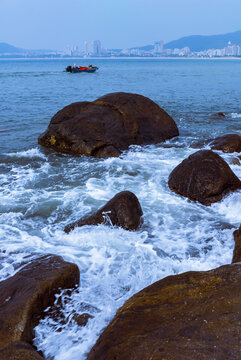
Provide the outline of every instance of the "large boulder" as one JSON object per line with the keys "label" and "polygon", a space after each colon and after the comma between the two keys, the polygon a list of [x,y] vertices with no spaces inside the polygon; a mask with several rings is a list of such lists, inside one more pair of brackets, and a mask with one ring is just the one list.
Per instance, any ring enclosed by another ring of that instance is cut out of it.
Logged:
{"label": "large boulder", "polygon": [[232,263],[241,262],[241,224],[239,228],[240,229],[235,230],[233,234],[235,243],[233,254],[233,256]]}
{"label": "large boulder", "polygon": [[40,318],[44,316],[44,310],[55,302],[55,294],[59,292],[59,288],[72,288],[79,283],[79,270],[77,265],[64,261],[61,257],[52,255],[47,255],[33,261],[24,267],[12,277],[5,280],[0,283],[0,349],[15,341],[22,341],[31,342],[34,336],[34,328],[38,323]]}
{"label": "large boulder", "polygon": [[57,151],[75,155],[79,155],[83,154],[88,156],[101,157],[119,156],[122,150],[128,149],[130,145],[137,145],[157,143],[178,135],[178,130],[174,121],[167,113],[151,100],[141,95],[120,92],[116,93],[108,94],[92,102],[80,102],[74,103],[65,107],[54,115],[45,133],[39,136],[39,144],[52,148]]}
{"label": "large boulder", "polygon": [[209,150],[201,150],[191,155],[175,168],[171,173],[169,177],[168,184],[171,190],[194,201],[198,201],[204,205],[211,205],[211,203],[219,201],[227,194],[234,190],[241,189],[241,182],[232,171],[227,163],[217,154]]}
{"label": "large boulder", "polygon": [[141,217],[143,214],[141,206],[136,196],[132,192],[128,191],[122,191],[116,195],[95,213],[89,216],[83,218],[66,226],[64,230],[67,234],[76,227],[87,225],[95,225],[100,224],[104,222],[108,223],[107,216],[113,225],[119,226],[127,230],[136,230],[139,226],[141,221]]}
{"label": "large boulder", "polygon": [[14,342],[5,347],[4,349],[0,350],[0,359],[3,360],[44,360],[44,358],[38,354],[38,353],[30,344],[23,342]]}
{"label": "large boulder", "polygon": [[212,139],[205,140],[192,144],[193,149],[194,148],[199,148],[205,145],[209,145],[211,149],[216,150],[220,150],[227,153],[240,152],[241,152],[241,136],[240,136],[236,134],[228,134],[223,136]]}
{"label": "large boulder", "polygon": [[165,278],[146,288],[132,297],[118,311],[115,317],[101,335],[87,357],[88,360],[162,360],[185,360],[225,360],[230,359],[239,360],[241,352],[240,348],[241,304],[241,263],[223,266],[217,269],[205,272],[189,272]]}

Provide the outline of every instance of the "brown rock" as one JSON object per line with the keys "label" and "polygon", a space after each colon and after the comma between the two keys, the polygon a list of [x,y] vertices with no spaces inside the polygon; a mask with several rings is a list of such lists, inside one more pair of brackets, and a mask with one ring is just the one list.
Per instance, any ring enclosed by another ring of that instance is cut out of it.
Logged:
{"label": "brown rock", "polygon": [[77,265],[64,261],[60,256],[47,255],[33,261],[22,269],[12,277],[1,282],[0,285],[0,349],[15,341],[22,341],[31,342],[34,336],[33,329],[39,323],[40,318],[44,316],[44,310],[51,305],[52,305],[55,299],[55,295],[59,290],[59,288],[73,288],[79,281],[79,271]]}
{"label": "brown rock", "polygon": [[229,134],[222,136],[215,139],[211,140],[210,145],[211,148],[215,150],[221,150],[228,153],[239,152],[241,151],[241,136],[240,136],[236,134]]}
{"label": "brown rock", "polygon": [[234,231],[233,236],[234,234],[235,247],[234,247],[232,263],[241,262],[241,224],[239,228],[239,229]]}
{"label": "brown rock", "polygon": [[88,323],[88,320],[93,318],[93,316],[87,313],[84,313],[80,315],[78,314],[74,314],[73,318],[71,319],[74,321],[80,326],[82,327],[87,325],[86,324]]}
{"label": "brown rock", "polygon": [[115,317],[101,335],[97,342],[88,355],[87,360],[180,360],[239,360],[241,356],[240,342],[241,338],[241,263],[221,267],[217,269],[205,272],[190,272],[168,277],[153,284],[135,295],[125,303],[123,307],[119,309]]}
{"label": "brown rock", "polygon": [[227,153],[240,152],[241,150],[241,136],[240,136],[236,134],[228,134],[214,139],[210,139],[198,142],[191,145],[194,148],[199,148],[206,145],[209,145],[211,149],[216,150],[220,150]]}
{"label": "brown rock", "polygon": [[44,358],[38,354],[38,353],[30,344],[23,342],[14,342],[9,345],[0,351],[0,359],[3,360],[44,360]]}
{"label": "brown rock", "polygon": [[178,135],[178,129],[173,119],[162,109],[155,103],[149,99],[141,95],[126,93],[112,93],[104,96],[92,102],[77,102],[65,107],[53,116],[46,132],[39,136],[39,144],[52,148],[57,151],[75,155],[79,155],[83,154],[88,156],[101,157],[119,156],[122,150],[128,149],[129,146],[133,144],[139,145],[146,144],[158,143]]}
{"label": "brown rock", "polygon": [[241,189],[241,182],[232,171],[227,163],[217,154],[209,150],[201,150],[191,155],[175,168],[171,173],[169,177],[168,184],[171,190],[194,201],[198,201],[204,205],[211,205],[211,203],[219,201],[227,194],[234,190]]}
{"label": "brown rock", "polygon": [[235,158],[237,157],[233,158],[231,162],[233,165],[237,165],[240,166],[241,165],[240,162],[239,158]]}
{"label": "brown rock", "polygon": [[70,224],[65,227],[64,232],[68,233],[76,227],[87,225],[96,225],[105,222],[107,214],[113,225],[119,226],[127,230],[135,230],[139,227],[143,213],[139,202],[137,198],[132,192],[126,191],[122,191],[116,195],[101,208],[97,212],[90,216],[80,219],[80,220]]}
{"label": "brown rock", "polygon": [[217,112],[219,113],[212,114],[211,117],[216,118],[220,118],[218,117],[222,118],[226,116],[225,113],[221,112]]}

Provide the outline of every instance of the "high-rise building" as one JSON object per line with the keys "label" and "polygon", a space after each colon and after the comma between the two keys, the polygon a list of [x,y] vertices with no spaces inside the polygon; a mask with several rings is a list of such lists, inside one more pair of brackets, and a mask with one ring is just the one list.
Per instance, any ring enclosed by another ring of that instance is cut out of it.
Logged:
{"label": "high-rise building", "polygon": [[94,55],[99,56],[101,56],[101,44],[100,40],[95,40],[93,44]]}
{"label": "high-rise building", "polygon": [[156,41],[154,44],[154,53],[162,53],[164,50],[164,42],[162,41]]}
{"label": "high-rise building", "polygon": [[84,52],[86,56],[101,56],[101,42],[98,40],[96,40],[91,42],[85,41],[84,44]]}

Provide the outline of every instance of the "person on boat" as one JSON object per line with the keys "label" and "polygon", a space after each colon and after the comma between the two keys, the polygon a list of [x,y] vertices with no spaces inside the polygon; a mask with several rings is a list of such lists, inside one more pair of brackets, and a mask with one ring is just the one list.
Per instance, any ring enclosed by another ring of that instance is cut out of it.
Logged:
{"label": "person on boat", "polygon": [[92,69],[92,64],[91,65],[90,63],[89,68]]}

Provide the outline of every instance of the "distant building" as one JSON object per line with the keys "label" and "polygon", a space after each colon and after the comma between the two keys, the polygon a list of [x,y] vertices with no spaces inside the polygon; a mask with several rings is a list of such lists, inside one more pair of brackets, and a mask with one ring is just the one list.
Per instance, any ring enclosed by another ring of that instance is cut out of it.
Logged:
{"label": "distant building", "polygon": [[162,41],[157,41],[155,42],[154,43],[154,53],[162,53],[164,49],[164,42]]}
{"label": "distant building", "polygon": [[89,42],[87,41],[84,42],[84,55],[87,56],[101,56],[102,54],[101,46],[101,42],[98,40],[97,40]]}
{"label": "distant building", "polygon": [[102,55],[101,47],[101,43],[100,40],[95,40],[93,44],[93,51],[94,49],[93,55],[100,56]]}

